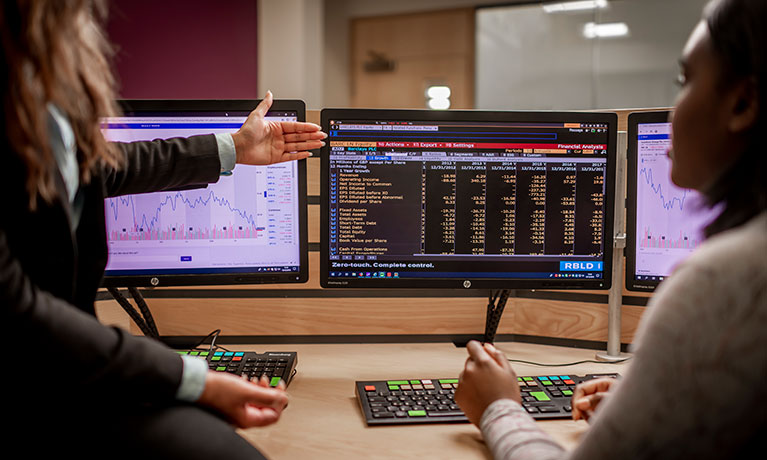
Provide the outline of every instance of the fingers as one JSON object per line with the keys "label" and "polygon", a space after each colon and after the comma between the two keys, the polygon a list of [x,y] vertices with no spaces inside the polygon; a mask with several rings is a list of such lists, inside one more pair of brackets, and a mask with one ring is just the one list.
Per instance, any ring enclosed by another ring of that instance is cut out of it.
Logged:
{"label": "fingers", "polygon": [[260,118],[264,118],[272,104],[273,100],[273,96],[271,91],[267,91],[267,93],[263,100],[258,105],[254,110],[253,113]]}
{"label": "fingers", "polygon": [[584,393],[587,394],[603,391],[608,391],[611,387],[617,380],[613,378],[607,377],[600,378],[589,380],[578,385],[575,389],[581,388]]}
{"label": "fingers", "polygon": [[572,416],[574,420],[584,419],[588,420],[591,414],[608,393],[611,387],[615,384],[616,380],[612,378],[599,378],[580,383],[576,387],[572,397],[572,403],[573,411]]}
{"label": "fingers", "polygon": [[327,134],[321,131],[315,131],[313,132],[304,132],[288,134],[284,134],[284,139],[286,143],[295,143],[305,141],[318,140],[322,140],[327,138]]}
{"label": "fingers", "polygon": [[289,122],[278,122],[284,134],[295,133],[308,133],[321,132],[321,127],[313,123],[305,122]]}
{"label": "fingers", "polygon": [[599,392],[605,392],[609,390],[611,386],[615,383],[615,379],[609,378],[600,378],[598,379],[588,380],[577,385],[573,395],[573,400],[592,394]]}
{"label": "fingers", "polygon": [[308,141],[284,143],[284,150],[286,152],[291,152],[306,151],[310,150],[319,149],[326,144],[322,141],[318,140],[312,140]]}
{"label": "fingers", "polygon": [[250,406],[246,410],[243,419],[240,424],[243,428],[266,426],[276,422],[280,418],[280,413],[271,408],[262,408]]}
{"label": "fingers", "polygon": [[490,356],[484,347],[477,340],[472,340],[467,343],[466,347],[469,354],[469,360],[479,363],[487,364],[494,361]]}
{"label": "fingers", "polygon": [[246,403],[257,407],[266,408],[271,408],[280,411],[288,404],[288,397],[284,390],[284,386],[272,387],[269,386],[269,380],[263,377],[256,383],[251,385],[244,397]]}
{"label": "fingers", "polygon": [[488,352],[489,356],[495,360],[502,368],[506,369],[511,367],[506,356],[491,343],[485,343],[484,346],[485,350]]}
{"label": "fingers", "polygon": [[588,421],[592,414],[604,397],[605,393],[599,392],[576,399],[573,399],[572,407],[573,411],[572,415],[574,420],[578,420],[583,419]]}

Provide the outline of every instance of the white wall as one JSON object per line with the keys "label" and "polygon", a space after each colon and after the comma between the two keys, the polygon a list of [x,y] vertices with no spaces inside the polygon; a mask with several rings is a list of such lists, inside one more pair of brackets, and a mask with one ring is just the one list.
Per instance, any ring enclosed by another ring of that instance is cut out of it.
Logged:
{"label": "white wall", "polygon": [[[678,71],[678,58],[689,34],[699,19],[705,0],[612,0],[608,9],[582,13],[548,14],[538,5],[493,7],[480,9],[477,14],[477,52],[475,89],[476,107],[482,109],[600,109],[640,107],[663,107],[672,105],[677,91],[674,81]],[[587,22],[605,23],[626,21],[630,30],[629,37],[589,40],[582,36],[582,27]]]}
{"label": "white wall", "polygon": [[260,0],[258,4],[258,84],[259,92],[262,96],[267,90],[271,90],[277,98],[290,99],[301,99],[305,101],[308,109],[318,109],[323,107],[323,63],[324,35],[323,0]]}
{"label": "white wall", "polygon": [[[677,91],[673,83],[677,70],[677,61],[684,41],[699,17],[706,0],[611,0],[611,8],[596,15],[544,15],[540,6],[521,0],[259,0],[259,90],[262,95],[269,88],[279,97],[304,99],[309,109],[348,106],[350,79],[350,21],[354,18],[408,13],[473,6],[505,5],[478,9],[477,30],[476,105],[484,109],[578,109],[667,106],[672,104]],[[581,23],[593,20],[604,22],[622,20],[629,23],[632,35],[626,39],[587,41],[580,35]]]}

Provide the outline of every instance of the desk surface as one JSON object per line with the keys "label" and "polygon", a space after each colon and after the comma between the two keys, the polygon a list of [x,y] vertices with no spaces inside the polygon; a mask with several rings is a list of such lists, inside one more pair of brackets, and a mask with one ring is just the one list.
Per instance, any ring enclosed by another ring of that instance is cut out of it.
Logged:
{"label": "desk surface", "polygon": [[[258,447],[269,459],[297,459],[382,458],[402,460],[439,458],[486,459],[491,457],[477,428],[469,424],[432,424],[428,425],[367,427],[354,394],[354,381],[360,380],[458,377],[467,356],[466,350],[447,343],[403,344],[334,344],[241,346],[227,345],[228,349],[239,351],[298,351],[297,373],[289,388],[290,402],[278,423],[272,426],[239,431],[243,436]],[[519,343],[499,343],[495,345],[510,358],[543,363],[564,363],[594,359],[595,351],[589,350]],[[544,367],[512,363],[518,375],[577,374],[612,372],[625,373],[628,364],[587,363],[563,367]],[[557,420],[540,422],[541,427],[567,448],[573,448],[588,425],[584,421]]]}

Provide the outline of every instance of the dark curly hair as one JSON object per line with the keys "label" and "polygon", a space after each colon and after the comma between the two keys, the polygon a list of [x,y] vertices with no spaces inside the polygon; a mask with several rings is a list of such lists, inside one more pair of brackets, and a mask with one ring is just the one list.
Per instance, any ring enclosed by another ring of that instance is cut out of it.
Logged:
{"label": "dark curly hair", "polygon": [[723,209],[719,216],[706,228],[706,234],[710,236],[742,224],[767,209],[767,150],[764,136],[767,132],[767,0],[712,0],[703,10],[703,20],[707,25],[715,53],[722,64],[721,84],[725,86],[748,79],[753,82],[757,93],[758,115],[756,121],[747,134],[747,147],[738,161],[720,176],[714,185],[704,192],[711,206],[721,205]]}

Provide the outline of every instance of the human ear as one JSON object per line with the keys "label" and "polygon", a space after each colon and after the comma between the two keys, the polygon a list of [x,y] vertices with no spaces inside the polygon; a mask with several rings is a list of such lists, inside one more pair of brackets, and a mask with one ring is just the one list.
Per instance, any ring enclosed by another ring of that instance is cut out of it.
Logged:
{"label": "human ear", "polygon": [[735,98],[728,126],[730,132],[736,134],[746,131],[752,127],[756,122],[760,111],[757,85],[755,77],[750,77],[739,82],[734,89],[734,94]]}

